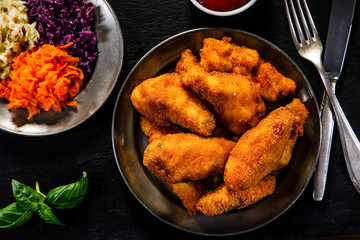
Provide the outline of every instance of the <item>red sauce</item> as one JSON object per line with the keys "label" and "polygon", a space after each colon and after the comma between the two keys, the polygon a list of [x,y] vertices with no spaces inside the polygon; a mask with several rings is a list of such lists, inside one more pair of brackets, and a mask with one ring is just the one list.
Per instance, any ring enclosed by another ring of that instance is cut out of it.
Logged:
{"label": "red sauce", "polygon": [[208,9],[216,11],[230,11],[238,8],[244,5],[250,1],[251,0],[197,0],[201,5]]}

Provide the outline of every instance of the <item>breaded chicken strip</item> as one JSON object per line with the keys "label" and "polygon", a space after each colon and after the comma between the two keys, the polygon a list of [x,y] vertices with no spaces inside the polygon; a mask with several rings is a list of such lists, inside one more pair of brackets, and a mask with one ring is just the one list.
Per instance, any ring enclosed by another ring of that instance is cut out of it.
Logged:
{"label": "breaded chicken strip", "polygon": [[176,70],[181,76],[181,82],[192,91],[211,105],[216,114],[216,118],[220,124],[228,129],[235,134],[240,135],[250,128],[255,126],[263,116],[265,112],[265,105],[259,94],[258,89],[253,82],[246,77],[233,73],[226,73],[213,71],[209,73],[204,70],[199,64],[196,58],[192,53],[191,50],[185,50],[182,54],[181,59],[177,62]]}
{"label": "breaded chicken strip", "polygon": [[179,74],[175,73],[168,73],[146,80],[137,86],[133,91],[131,95],[131,100],[136,110],[156,123],[165,126],[169,126],[173,124],[179,125],[201,135],[210,136],[215,126],[215,119],[214,117],[203,103],[193,94],[184,88],[181,83]]}
{"label": "breaded chicken strip", "polygon": [[154,174],[160,179],[169,183],[176,183],[190,181],[195,181],[203,179],[211,175],[222,174],[224,170],[225,164],[231,150],[234,146],[235,142],[221,138],[206,138],[190,133],[177,133],[163,136],[150,142],[145,150],[143,158],[143,164]]}
{"label": "breaded chicken strip", "polygon": [[285,166],[289,163],[296,140],[298,136],[302,135],[303,131],[303,126],[308,114],[306,107],[299,99],[294,99],[292,103],[274,110],[255,127],[243,134],[232,151],[225,167],[224,178],[225,183],[231,190],[245,189],[255,184],[268,174]]}
{"label": "breaded chicken strip", "polygon": [[196,205],[196,208],[206,215],[209,216],[219,215],[226,212],[236,208],[239,209],[244,208],[259,201],[260,200],[265,197],[272,194],[274,192],[276,184],[276,177],[268,175],[263,180],[247,189],[243,190],[232,191],[225,185],[223,185],[213,191],[208,192],[202,197],[200,199]]}
{"label": "breaded chicken strip", "polygon": [[[194,214],[198,211],[196,208],[196,204],[201,197],[209,190],[216,188],[220,183],[219,176],[211,176],[199,181],[174,183],[174,184],[169,183],[168,185],[179,198],[182,202],[185,208],[188,210],[189,214]],[[140,117],[140,123],[141,129],[148,138],[149,142],[151,142],[165,135],[170,134],[179,133],[179,129],[168,127],[164,127],[157,125],[146,117]]]}
{"label": "breaded chicken strip", "polygon": [[234,190],[246,189],[256,184],[275,169],[277,164],[283,153],[285,148],[290,140],[291,132],[294,120],[294,116],[292,112],[286,108],[282,107],[273,111],[255,127],[249,130],[241,136],[235,147],[233,149],[226,164],[224,175],[224,179],[225,183],[229,189]]}
{"label": "breaded chicken strip", "polygon": [[277,99],[294,93],[296,89],[296,85],[293,80],[284,76],[279,72],[277,70],[271,63],[265,62],[261,60],[259,65],[254,70],[254,74],[253,81],[257,83],[259,87],[261,97],[266,100],[270,102],[275,102]]}
{"label": "breaded chicken strip", "polygon": [[201,60],[200,59],[200,64],[205,70],[209,72],[214,70],[224,72],[234,72],[238,73],[242,75],[248,75],[254,67],[258,65],[259,61],[259,55],[256,50],[250,49],[244,46],[239,46],[230,42],[233,40],[229,37],[223,37],[221,41],[213,38],[205,38],[203,41],[203,48],[199,52]]}
{"label": "breaded chicken strip", "polygon": [[285,108],[289,109],[294,115],[294,119],[293,128],[291,132],[290,140],[285,148],[283,153],[274,170],[278,170],[284,167],[288,164],[290,160],[292,155],[293,149],[296,143],[298,137],[303,135],[305,122],[308,116],[308,112],[305,106],[299,99],[295,98],[294,98],[292,102],[286,105]]}

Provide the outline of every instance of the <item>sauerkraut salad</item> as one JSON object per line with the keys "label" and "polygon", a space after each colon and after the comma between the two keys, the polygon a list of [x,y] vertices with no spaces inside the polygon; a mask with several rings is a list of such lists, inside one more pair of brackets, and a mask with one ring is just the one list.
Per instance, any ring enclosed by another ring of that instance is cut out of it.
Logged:
{"label": "sauerkraut salad", "polygon": [[14,0],[1,0],[0,3],[0,79],[6,79],[11,71],[12,59],[23,51],[29,49],[36,47],[35,42],[39,39],[39,34],[36,28],[36,22],[30,24],[28,18],[27,13],[28,9],[25,5],[26,1]]}

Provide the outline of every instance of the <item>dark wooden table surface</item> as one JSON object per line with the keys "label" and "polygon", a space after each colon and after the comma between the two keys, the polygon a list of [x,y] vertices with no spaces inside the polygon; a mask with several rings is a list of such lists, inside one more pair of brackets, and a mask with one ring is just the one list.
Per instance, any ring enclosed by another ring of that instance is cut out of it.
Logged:
{"label": "dark wooden table surface", "polygon": [[[87,171],[90,185],[88,194],[83,202],[73,209],[55,211],[55,215],[68,226],[64,227],[46,224],[36,215],[27,223],[21,227],[8,230],[0,230],[0,239],[175,239],[209,239],[203,237],[183,232],[168,225],[157,219],[138,202],[126,186],[118,170],[112,150],[111,131],[112,114],[117,96],[124,80],[139,59],[154,46],[169,37],[190,29],[202,27],[224,27],[244,30],[260,36],[270,41],[286,52],[300,67],[310,82],[317,97],[320,101],[323,88],[315,68],[298,55],[293,45],[289,32],[283,0],[259,0],[255,5],[245,12],[236,16],[223,18],[207,15],[199,11],[187,0],[148,1],[142,0],[108,0],[118,18],[124,38],[124,60],[122,70],[111,96],[97,113],[80,126],[61,134],[43,137],[28,137],[0,131],[0,208],[12,203],[11,178],[33,187],[37,180],[44,193],[54,187],[72,182],[81,178],[83,170]],[[360,195],[353,186],[347,172],[337,131],[335,130],[327,184],[324,200],[316,203],[312,198],[312,180],[298,200],[281,216],[267,225],[248,233],[226,238],[231,239],[326,239],[340,239],[340,235],[348,235],[344,239],[359,239],[360,225]],[[360,85],[360,5],[358,4],[355,13],[353,28],[341,80],[338,84],[337,95],[348,118],[358,136],[360,136],[360,98],[358,92]],[[311,10],[321,38],[325,44],[331,4],[331,0],[308,0]]]}

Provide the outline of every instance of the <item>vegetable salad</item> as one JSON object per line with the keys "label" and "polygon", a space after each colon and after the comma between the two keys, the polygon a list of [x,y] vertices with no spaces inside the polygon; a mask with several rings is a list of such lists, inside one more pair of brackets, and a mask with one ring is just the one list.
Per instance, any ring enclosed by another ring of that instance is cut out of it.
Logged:
{"label": "vegetable salad", "polygon": [[8,108],[26,108],[29,112],[28,120],[42,110],[49,111],[50,109],[60,111],[68,106],[73,106],[77,104],[73,99],[81,89],[84,77],[84,73],[89,74],[93,71],[98,53],[97,48],[97,39],[93,30],[94,22],[94,5],[84,0],[29,0],[25,1],[15,0],[0,0],[0,98],[9,101]]}

